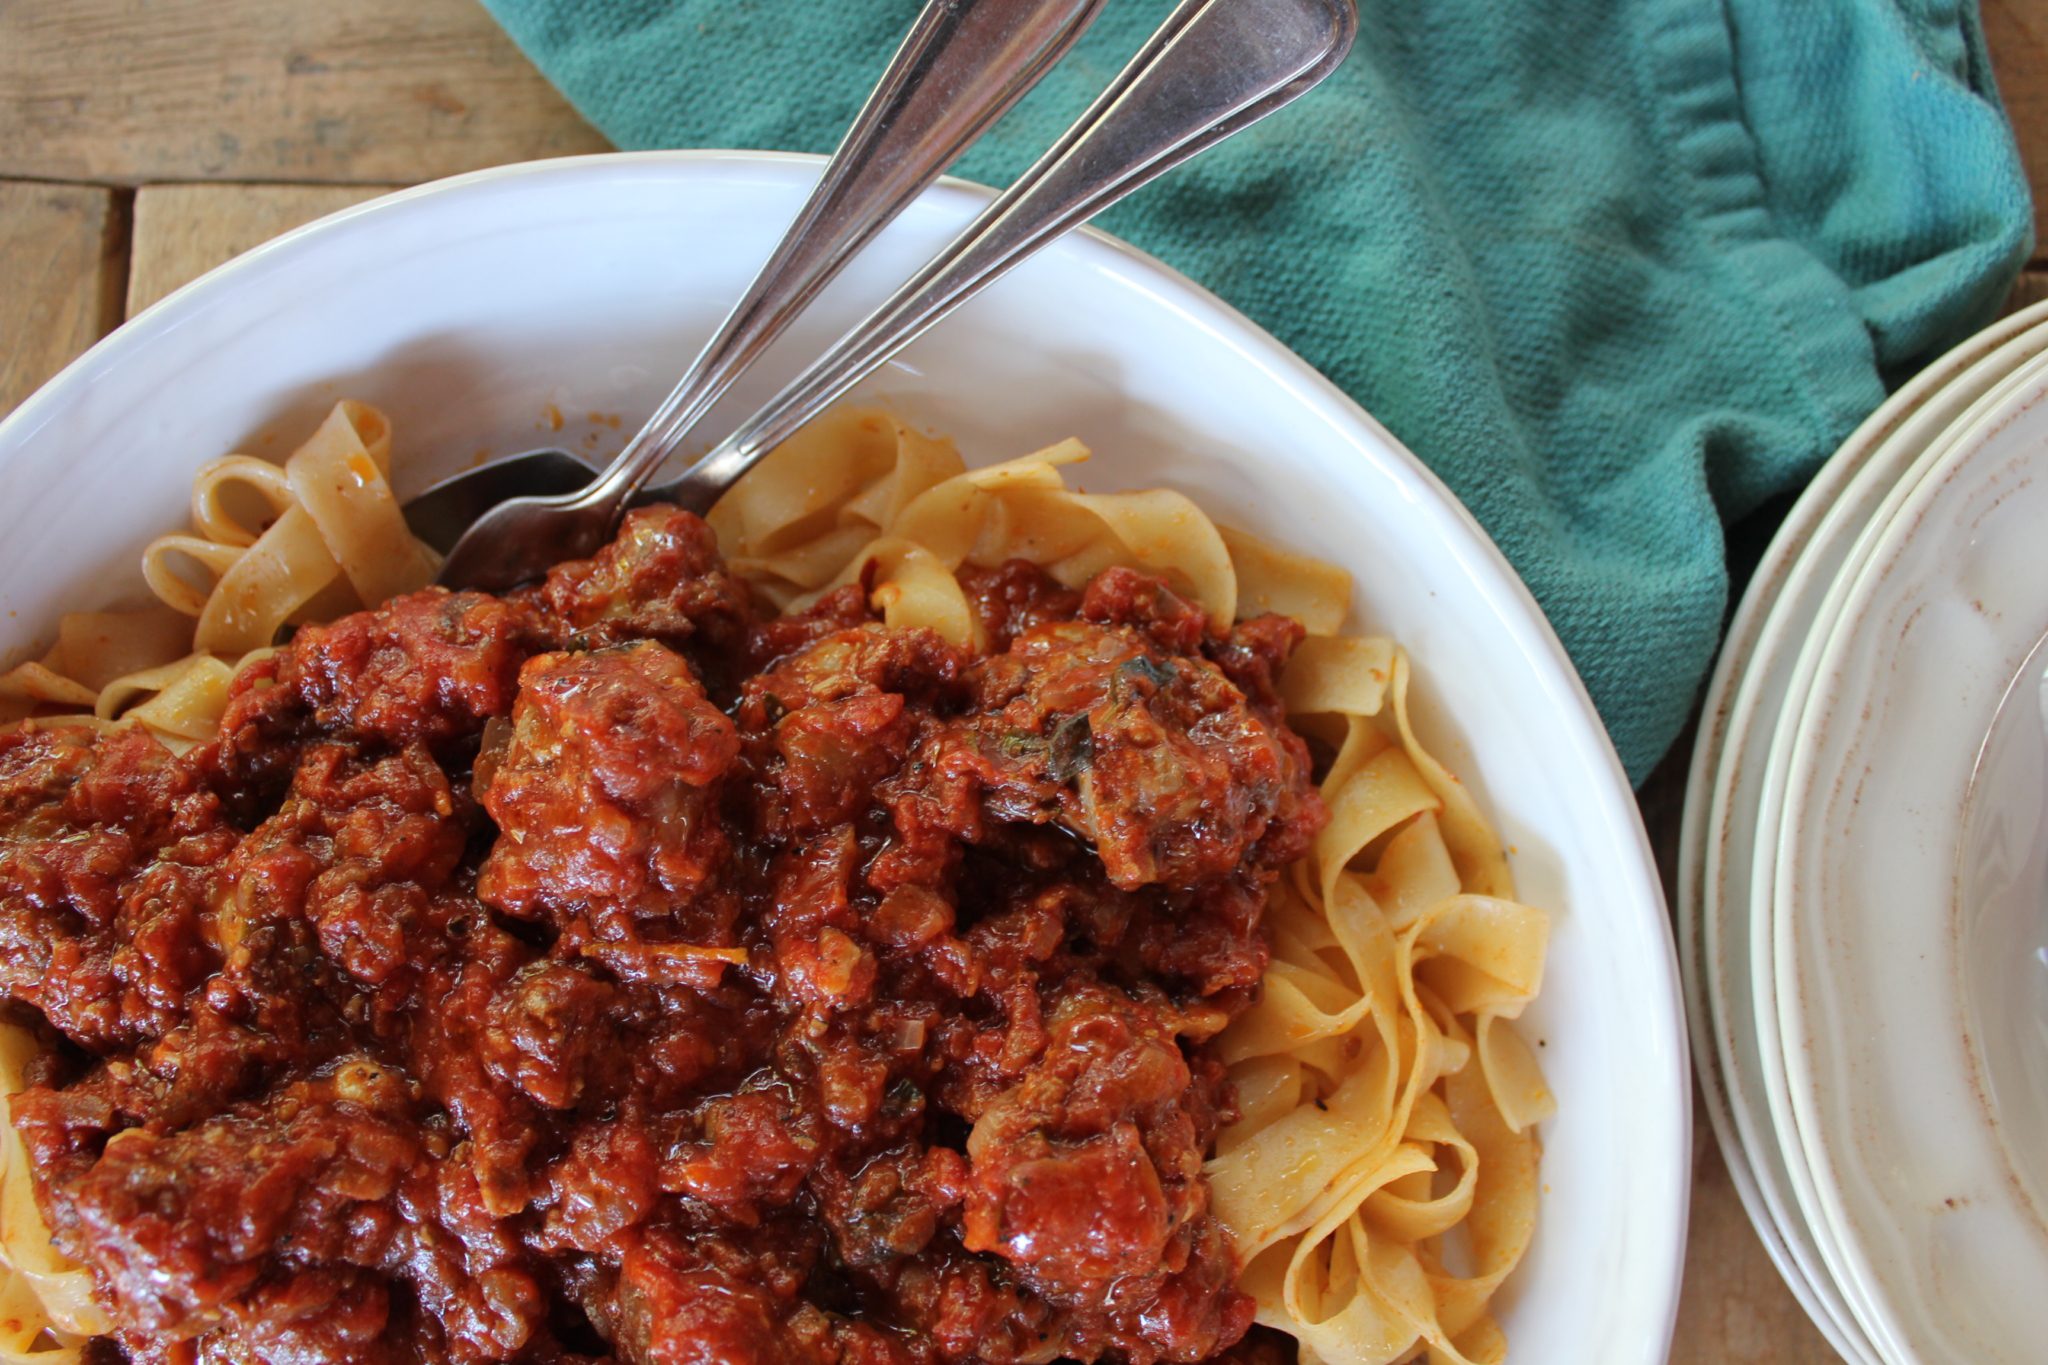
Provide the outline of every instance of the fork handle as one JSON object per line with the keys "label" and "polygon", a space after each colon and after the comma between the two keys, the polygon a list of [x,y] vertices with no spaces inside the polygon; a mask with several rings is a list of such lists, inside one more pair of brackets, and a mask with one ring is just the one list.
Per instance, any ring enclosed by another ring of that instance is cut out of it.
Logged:
{"label": "fork handle", "polygon": [[709,408],[867,242],[894,218],[1066,53],[1105,0],[930,0],[833,156],[820,182],[741,300],[695,359],[689,371],[606,471],[576,501],[586,510],[609,509],[614,522],[639,487],[656,471]]}
{"label": "fork handle", "polygon": [[1358,24],[1354,0],[1184,0],[1107,90],[1053,146],[934,260],[778,394],[763,409],[671,484],[648,495],[702,512],[754,463],[936,322],[1051,241],[1156,177],[1297,98],[1334,70],[1349,49]]}

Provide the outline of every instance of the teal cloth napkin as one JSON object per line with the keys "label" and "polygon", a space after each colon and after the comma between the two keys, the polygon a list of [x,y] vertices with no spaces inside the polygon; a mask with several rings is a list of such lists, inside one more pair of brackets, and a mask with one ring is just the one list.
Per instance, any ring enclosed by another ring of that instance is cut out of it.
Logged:
{"label": "teal cloth napkin", "polygon": [[[1237,305],[1360,401],[1436,470],[1488,528],[1531,587],[1578,664],[1632,778],[1644,777],[1681,730],[1717,644],[1731,591],[1726,529],[1796,488],[1901,378],[1991,318],[2032,245],[2028,193],[1970,0],[1365,0],[1355,52],[1323,89],[1118,206],[1101,223]],[[624,148],[703,146],[830,151],[920,5],[917,0],[484,0],[521,47],[599,128]],[[1073,54],[956,168],[969,178],[1007,184],[1100,89],[1169,9],[1166,0],[1113,0]]]}

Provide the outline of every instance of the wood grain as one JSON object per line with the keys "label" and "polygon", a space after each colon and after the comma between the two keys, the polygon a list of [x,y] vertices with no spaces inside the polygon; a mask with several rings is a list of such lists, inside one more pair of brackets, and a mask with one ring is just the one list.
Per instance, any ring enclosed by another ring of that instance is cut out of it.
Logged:
{"label": "wood grain", "polygon": [[1669,1365],[1799,1365],[1840,1360],[1794,1298],[1765,1253],[1741,1203],[1696,1096],[1692,1201],[1680,1307]]}
{"label": "wood grain", "polygon": [[2032,269],[2022,274],[2016,283],[2005,307],[2007,314],[2048,299],[2048,270]]}
{"label": "wood grain", "polygon": [[0,4],[0,176],[129,183],[157,180],[412,182],[505,162],[602,150],[608,145],[541,76],[474,0],[352,0],[334,4],[292,0],[15,0]]}
{"label": "wood grain", "polygon": [[310,221],[384,193],[388,187],[284,185],[180,184],[146,186],[135,193],[132,247],[126,297],[126,313],[131,316],[205,272],[270,239]]}
{"label": "wood grain", "polygon": [[4,416],[36,388],[120,321],[127,242],[126,195],[103,187],[0,181],[0,261],[5,263],[5,286],[0,288],[0,416]]}
{"label": "wood grain", "polygon": [[2048,0],[1981,0],[1982,21],[1998,87],[2015,131],[2030,182],[2035,213],[2036,261],[2048,254]]}

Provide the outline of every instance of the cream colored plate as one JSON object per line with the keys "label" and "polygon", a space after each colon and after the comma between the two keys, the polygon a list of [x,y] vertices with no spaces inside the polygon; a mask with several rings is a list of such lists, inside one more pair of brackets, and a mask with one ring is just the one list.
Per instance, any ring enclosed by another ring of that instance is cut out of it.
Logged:
{"label": "cream colored plate", "polygon": [[1749,869],[1766,754],[1797,650],[1852,543],[1903,471],[1974,402],[2021,363],[2048,348],[2047,302],[1980,332],[1927,368],[1868,419],[1830,459],[1789,514],[1760,563],[1733,621],[1708,690],[1691,766],[1680,854],[1677,907],[1694,1057],[1707,1109],[1735,1187],[1769,1255],[1802,1305],[1838,1352],[1854,1362],[1874,1359],[1828,1274],[1795,1202],[1762,1091],[1749,983]]}
{"label": "cream colored plate", "polygon": [[2048,1134],[2015,1125],[2025,1114],[1989,1103],[1964,1004],[1971,988],[1959,948],[1955,872],[1967,792],[1988,725],[2020,666],[2048,628],[2048,359],[2034,360],[1983,403],[1879,528],[1816,658],[1813,687],[1784,741],[1788,776],[1774,880],[1776,1003],[1790,1121],[1779,1115],[1781,1137],[1796,1136],[1812,1182],[1808,1221],[1823,1220],[1822,1249],[1873,1344],[1888,1361],[2036,1362],[2048,1337],[2048,1227],[2029,1192]]}

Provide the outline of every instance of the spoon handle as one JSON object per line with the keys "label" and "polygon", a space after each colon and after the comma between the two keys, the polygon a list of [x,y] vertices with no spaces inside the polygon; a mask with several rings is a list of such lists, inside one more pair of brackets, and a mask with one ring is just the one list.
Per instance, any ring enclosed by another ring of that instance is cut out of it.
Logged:
{"label": "spoon handle", "polygon": [[606,471],[577,499],[587,508],[608,507],[614,517],[724,391],[842,269],[844,265],[1052,67],[1093,19],[1105,0],[930,0],[829,163],[817,187],[747,291],[694,361],[689,371]]}
{"label": "spoon handle", "polygon": [[653,496],[702,512],[748,468],[938,320],[1051,241],[1161,174],[1296,99],[1333,71],[1348,51],[1358,25],[1354,0],[1184,0],[1107,90],[1057,143],[934,260],[721,444]]}

